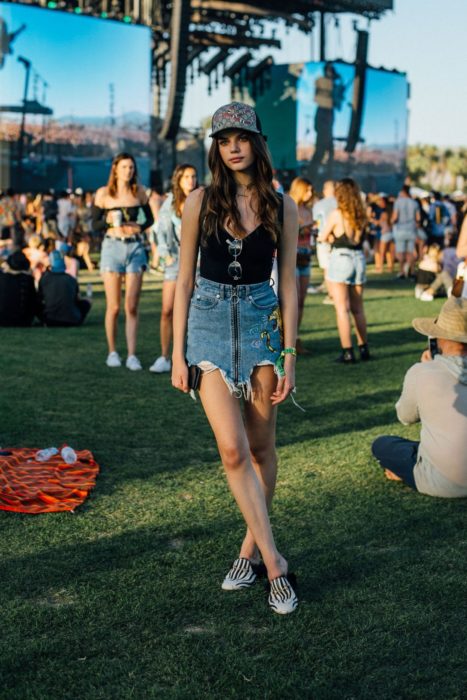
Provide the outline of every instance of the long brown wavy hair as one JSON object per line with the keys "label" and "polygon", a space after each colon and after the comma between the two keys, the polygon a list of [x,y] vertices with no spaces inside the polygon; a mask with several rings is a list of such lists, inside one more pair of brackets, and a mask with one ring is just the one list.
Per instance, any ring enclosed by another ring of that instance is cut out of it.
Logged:
{"label": "long brown wavy hair", "polygon": [[[241,222],[241,218],[236,199],[237,186],[233,173],[224,163],[219,153],[218,138],[213,138],[208,157],[208,164],[213,177],[211,183],[206,189],[200,218],[203,243],[211,235],[217,235],[219,228],[226,226],[240,237],[245,236],[247,232]],[[250,186],[255,196],[255,213],[268,233],[275,242],[279,238],[280,231],[278,216],[280,200],[272,185],[273,173],[271,157],[263,136],[252,132],[243,132],[250,142],[255,158],[252,166],[253,170],[252,182]]]}
{"label": "long brown wavy hair", "polygon": [[351,238],[357,243],[359,243],[367,225],[367,218],[360,190],[356,182],[350,178],[345,178],[335,183],[335,195],[338,208],[348,223],[352,231]]}
{"label": "long brown wavy hair", "polygon": [[[195,171],[197,178],[197,172],[196,167],[188,163],[184,163],[176,166],[173,172],[171,180],[173,199],[173,208],[177,216],[181,218],[181,208],[187,198],[180,185],[180,181],[187,169],[191,169]],[[197,188],[198,183],[196,185]]]}
{"label": "long brown wavy hair", "polygon": [[130,189],[133,195],[136,197],[138,192],[137,171],[137,167],[135,159],[130,153],[123,152],[116,155],[113,159],[110,172],[109,179],[107,184],[108,192],[111,197],[116,197],[117,193],[117,177],[116,170],[119,162],[127,159],[132,161],[134,168],[134,174],[130,181]]}

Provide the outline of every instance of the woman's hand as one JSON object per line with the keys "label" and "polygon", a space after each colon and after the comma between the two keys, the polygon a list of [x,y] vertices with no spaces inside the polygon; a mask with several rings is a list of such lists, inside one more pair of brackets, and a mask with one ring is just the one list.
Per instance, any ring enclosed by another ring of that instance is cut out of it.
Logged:
{"label": "woman's hand", "polygon": [[171,378],[173,387],[174,387],[185,393],[189,393],[188,378],[188,367],[184,358],[176,358],[172,357],[172,373]]}
{"label": "woman's hand", "polygon": [[295,356],[286,353],[284,360],[284,366],[285,376],[278,378],[276,389],[272,395],[271,398],[272,405],[277,405],[283,402],[291,393],[295,387]]}

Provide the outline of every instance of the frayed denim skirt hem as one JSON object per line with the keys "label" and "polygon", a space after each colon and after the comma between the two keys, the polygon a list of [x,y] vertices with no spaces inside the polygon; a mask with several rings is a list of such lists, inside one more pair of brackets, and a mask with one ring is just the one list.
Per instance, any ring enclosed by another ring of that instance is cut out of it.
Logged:
{"label": "frayed denim skirt hem", "polygon": [[282,324],[278,299],[268,280],[257,284],[247,285],[229,285],[221,284],[199,277],[191,298],[188,317],[187,344],[187,360],[190,365],[198,365],[205,372],[219,370],[231,394],[239,398],[250,400],[252,392],[251,377],[254,367],[268,365],[275,366],[283,347],[282,334]]}

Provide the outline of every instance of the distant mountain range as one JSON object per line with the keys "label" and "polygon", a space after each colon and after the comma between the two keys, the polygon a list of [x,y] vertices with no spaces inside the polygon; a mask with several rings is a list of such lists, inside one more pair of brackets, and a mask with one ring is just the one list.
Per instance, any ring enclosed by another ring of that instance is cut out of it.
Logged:
{"label": "distant mountain range", "polygon": [[[95,126],[97,127],[110,126],[111,122],[111,117],[109,116],[104,117],[92,116],[85,117],[81,116],[66,115],[56,119],[57,122],[61,124],[76,124],[86,126]],[[115,116],[115,124],[119,126],[131,124],[138,127],[149,126],[150,116],[137,111],[124,113],[123,115]]]}

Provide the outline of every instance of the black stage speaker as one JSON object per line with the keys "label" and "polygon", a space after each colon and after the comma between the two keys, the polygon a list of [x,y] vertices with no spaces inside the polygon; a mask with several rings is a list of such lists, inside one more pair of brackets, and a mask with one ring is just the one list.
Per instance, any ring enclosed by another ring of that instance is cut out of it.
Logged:
{"label": "black stage speaker", "polygon": [[345,151],[349,153],[353,153],[360,138],[361,125],[365,92],[366,72],[369,32],[362,30],[358,30],[357,49],[355,63],[355,74],[352,104],[352,114]]}

